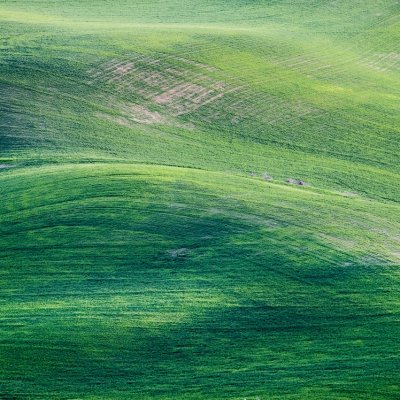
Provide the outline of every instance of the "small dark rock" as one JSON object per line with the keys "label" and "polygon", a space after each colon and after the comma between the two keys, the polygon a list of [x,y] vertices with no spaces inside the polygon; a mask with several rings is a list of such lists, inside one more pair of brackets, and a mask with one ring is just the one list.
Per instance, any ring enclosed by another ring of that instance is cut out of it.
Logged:
{"label": "small dark rock", "polygon": [[305,186],[308,184],[305,181],[301,180],[294,179],[292,178],[288,178],[286,181],[287,183],[296,185]]}

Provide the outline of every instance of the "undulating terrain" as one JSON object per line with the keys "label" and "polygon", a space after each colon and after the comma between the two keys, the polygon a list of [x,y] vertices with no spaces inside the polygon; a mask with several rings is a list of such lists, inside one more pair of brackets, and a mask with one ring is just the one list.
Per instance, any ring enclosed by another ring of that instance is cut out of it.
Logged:
{"label": "undulating terrain", "polygon": [[0,0],[0,399],[171,400],[299,400],[400,399],[400,3],[396,0],[34,0]]}

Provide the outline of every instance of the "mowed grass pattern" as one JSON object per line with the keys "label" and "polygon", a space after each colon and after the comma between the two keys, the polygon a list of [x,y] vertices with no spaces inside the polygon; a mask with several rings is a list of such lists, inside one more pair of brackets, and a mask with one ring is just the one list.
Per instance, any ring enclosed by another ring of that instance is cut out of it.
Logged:
{"label": "mowed grass pattern", "polygon": [[397,399],[400,392],[400,324],[399,96],[400,91],[399,4],[395,1],[206,1],[201,4],[193,1],[9,1],[0,4],[0,303],[0,399]]}

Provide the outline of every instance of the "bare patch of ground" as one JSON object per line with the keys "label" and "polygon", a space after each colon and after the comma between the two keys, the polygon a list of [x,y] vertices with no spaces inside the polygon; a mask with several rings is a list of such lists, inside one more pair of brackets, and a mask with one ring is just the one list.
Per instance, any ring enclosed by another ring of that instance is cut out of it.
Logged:
{"label": "bare patch of ground", "polygon": [[95,114],[100,118],[108,120],[119,124],[125,126],[130,126],[134,123],[144,124],[148,124],[167,123],[166,118],[159,113],[160,112],[151,111],[142,105],[136,104],[114,104],[113,108],[117,108],[121,112],[122,116],[116,116],[104,113],[99,113]]}
{"label": "bare patch of ground", "polygon": [[309,186],[309,184],[302,180],[290,178],[289,178],[285,180],[287,181],[286,182],[290,184],[302,186]]}
{"label": "bare patch of ground", "polygon": [[16,167],[14,166],[16,165],[6,164],[0,164],[0,169],[8,169]]}
{"label": "bare patch of ground", "polygon": [[125,75],[129,73],[133,68],[135,63],[129,62],[125,64],[117,67],[115,70],[115,73],[121,75]]}
{"label": "bare patch of ground", "polygon": [[151,124],[160,123],[164,122],[164,117],[163,117],[157,112],[152,111],[148,110],[145,106],[135,104],[129,107],[130,114],[129,114],[131,119],[136,122],[146,124]]}
{"label": "bare patch of ground", "polygon": [[181,249],[168,250],[167,252],[169,256],[173,259],[183,258],[189,255],[191,251],[187,248],[179,248]]}
{"label": "bare patch of ground", "polygon": [[[314,115],[321,114],[321,110],[305,102],[283,100],[276,96],[265,93],[259,93],[245,86],[241,82],[211,66],[192,60],[183,57],[159,54],[151,56],[134,53],[122,59],[113,58],[88,70],[89,84],[104,85],[107,89],[106,93],[110,93],[114,97],[134,98],[136,102],[152,110],[156,110],[162,115],[170,119],[190,114],[189,119],[195,122],[212,123],[223,120],[229,122],[233,126],[246,121],[251,121],[255,119],[264,124],[274,125],[281,124],[290,124],[292,128],[305,116],[310,114]],[[154,123],[160,116],[133,117],[141,123]]]}
{"label": "bare patch of ground", "polygon": [[262,176],[263,179],[267,181],[269,181],[273,180],[273,177],[267,173],[263,173]]}
{"label": "bare patch of ground", "polygon": [[[167,57],[155,58],[138,54],[133,54],[124,60],[112,59],[87,71],[90,78],[89,84],[102,83],[110,87],[115,94],[134,95],[143,97],[143,103],[156,106],[160,109],[160,113],[173,116],[178,116],[190,113],[208,104],[217,102],[236,88],[226,84],[210,76],[209,73],[217,71],[213,67],[180,57]],[[151,115],[143,110],[139,110],[140,117],[132,117],[140,119],[140,123],[152,123],[160,119],[159,115]],[[138,114],[134,109],[133,114]]]}

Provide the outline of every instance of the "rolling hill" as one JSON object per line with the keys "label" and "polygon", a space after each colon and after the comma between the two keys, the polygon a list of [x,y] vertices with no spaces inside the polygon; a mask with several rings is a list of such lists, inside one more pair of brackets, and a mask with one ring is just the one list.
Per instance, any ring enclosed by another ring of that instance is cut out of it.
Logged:
{"label": "rolling hill", "polygon": [[273,399],[398,399],[400,388],[400,161],[400,6],[397,0],[360,1],[246,0],[169,1],[7,0],[0,2],[0,399],[189,399],[266,400]]}

